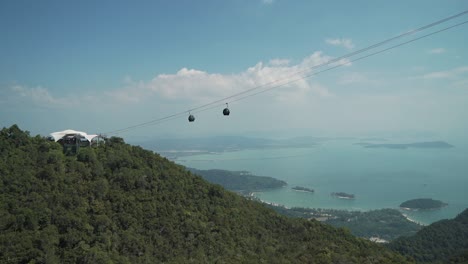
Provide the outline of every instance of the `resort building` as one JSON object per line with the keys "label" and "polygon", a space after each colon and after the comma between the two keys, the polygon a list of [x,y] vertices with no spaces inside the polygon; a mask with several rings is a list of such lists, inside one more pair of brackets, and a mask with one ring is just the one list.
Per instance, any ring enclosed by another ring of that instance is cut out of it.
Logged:
{"label": "resort building", "polygon": [[97,145],[104,142],[104,138],[102,136],[95,134],[90,135],[84,132],[69,129],[62,131],[54,132],[49,135],[49,140],[54,141],[59,143],[65,147],[71,146],[82,147],[88,146]]}

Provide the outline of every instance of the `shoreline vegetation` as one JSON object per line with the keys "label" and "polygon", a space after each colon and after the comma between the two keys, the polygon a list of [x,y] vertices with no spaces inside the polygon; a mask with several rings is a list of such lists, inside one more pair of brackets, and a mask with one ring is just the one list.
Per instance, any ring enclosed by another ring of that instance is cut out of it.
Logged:
{"label": "shoreline vegetation", "polygon": [[[218,184],[229,190],[234,191],[238,194],[253,200],[256,200],[269,206],[275,207],[276,210],[281,207],[280,213],[290,216],[306,218],[328,223],[337,218],[337,215],[344,215],[352,213],[360,213],[366,215],[366,213],[373,211],[388,210],[384,208],[368,211],[359,211],[341,210],[326,208],[318,209],[302,208],[299,210],[313,212],[311,215],[304,215],[304,213],[297,213],[298,209],[294,207],[290,208],[281,204],[270,202],[258,198],[254,193],[266,190],[286,187],[287,183],[271,177],[259,176],[254,175],[246,171],[209,170],[200,170],[189,168],[189,170],[201,176],[210,182]],[[387,209],[397,211],[407,221],[422,227],[428,224],[413,219],[403,211],[416,211],[421,209],[417,209],[406,207],[401,207],[401,204],[399,209]],[[342,192],[335,192],[330,194],[338,199],[351,200],[355,199],[355,195]],[[315,189],[299,186],[290,187],[293,191],[314,193]],[[382,242],[379,238],[390,242],[393,238],[387,234],[380,236],[376,236],[374,240]],[[416,200],[428,200],[426,199],[413,199]],[[382,223],[386,223],[381,218]],[[285,210],[290,212],[284,213]],[[250,180],[250,183],[245,182]],[[372,237],[365,237],[369,239]],[[356,221],[360,222],[361,220]]]}
{"label": "shoreline vegetation", "polygon": [[[424,224],[411,218],[397,209],[380,209],[368,211],[356,211],[340,210],[324,208],[304,208],[294,207],[290,208],[280,204],[259,199],[255,194],[256,192],[269,189],[286,187],[287,183],[277,180],[273,178],[253,175],[249,172],[245,171],[209,170],[200,170],[189,168],[189,170],[203,177],[207,180],[213,183],[219,184],[229,190],[234,191],[243,196],[249,199],[258,201],[270,207],[279,213],[289,217],[300,218],[319,221],[337,227],[346,227],[355,235],[377,243],[387,243],[395,239],[400,236],[407,236],[415,234]],[[356,195],[343,192],[335,192],[330,194],[340,199],[353,200]],[[290,187],[293,191],[314,193],[315,189],[299,186]],[[266,185],[265,182],[271,183],[272,178],[276,184]],[[250,178],[250,183],[246,183],[245,177]],[[265,186],[269,186],[272,188],[265,188]],[[240,184],[232,184],[236,182]]]}
{"label": "shoreline vegetation", "polygon": [[402,236],[410,236],[415,234],[425,226],[405,215],[398,210],[388,208],[366,211],[354,211],[318,208],[287,207],[280,204],[265,201],[256,199],[281,214],[293,218],[304,218],[310,221],[314,220],[331,225],[335,227],[348,228],[353,235],[378,243],[387,243]]}

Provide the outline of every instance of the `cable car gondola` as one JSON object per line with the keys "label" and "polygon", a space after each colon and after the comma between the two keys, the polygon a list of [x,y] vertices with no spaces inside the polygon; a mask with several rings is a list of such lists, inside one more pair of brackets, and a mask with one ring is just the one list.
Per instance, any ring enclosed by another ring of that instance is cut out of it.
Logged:
{"label": "cable car gondola", "polygon": [[223,115],[225,116],[229,116],[230,112],[229,108],[228,107],[228,103],[226,103],[226,107],[223,111]]}
{"label": "cable car gondola", "polygon": [[189,123],[190,122],[194,122],[195,120],[195,118],[191,113],[188,118]]}

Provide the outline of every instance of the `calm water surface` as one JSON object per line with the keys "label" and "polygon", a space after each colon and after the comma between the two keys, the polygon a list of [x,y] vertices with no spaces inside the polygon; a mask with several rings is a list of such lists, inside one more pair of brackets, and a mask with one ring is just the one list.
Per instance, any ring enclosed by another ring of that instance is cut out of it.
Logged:
{"label": "calm water surface", "polygon": [[[175,162],[182,165],[199,169],[247,170],[256,175],[269,176],[286,181],[289,185],[284,188],[256,193],[257,197],[264,201],[276,203],[291,207],[327,208],[353,210],[367,210],[385,208],[398,208],[399,204],[409,199],[420,198],[431,198],[447,202],[448,206],[438,210],[413,212],[404,212],[412,219],[427,224],[441,219],[452,218],[468,207],[468,148],[459,146],[448,149],[405,149],[365,148],[350,141],[330,141],[311,148],[258,149],[183,157]],[[352,200],[337,199],[331,196],[331,192],[343,192],[355,194],[356,199]],[[296,185],[315,189],[315,193],[297,192],[290,189]]]}

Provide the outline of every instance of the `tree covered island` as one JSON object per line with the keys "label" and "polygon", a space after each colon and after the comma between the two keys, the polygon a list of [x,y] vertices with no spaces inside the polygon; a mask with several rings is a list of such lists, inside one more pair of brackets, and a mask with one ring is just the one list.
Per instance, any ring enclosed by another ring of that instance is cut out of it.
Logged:
{"label": "tree covered island", "polygon": [[332,196],[342,199],[355,199],[355,195],[354,194],[350,194],[343,192],[335,192],[331,193]]}
{"label": "tree covered island", "polygon": [[443,207],[447,205],[447,204],[443,202],[438,200],[434,200],[430,198],[421,198],[417,199],[414,199],[406,201],[400,204],[400,207],[404,209],[412,210],[425,209],[438,209]]}
{"label": "tree covered island", "polygon": [[299,186],[295,186],[295,187],[290,188],[295,191],[308,192],[314,193],[314,189],[312,189],[304,187]]}

